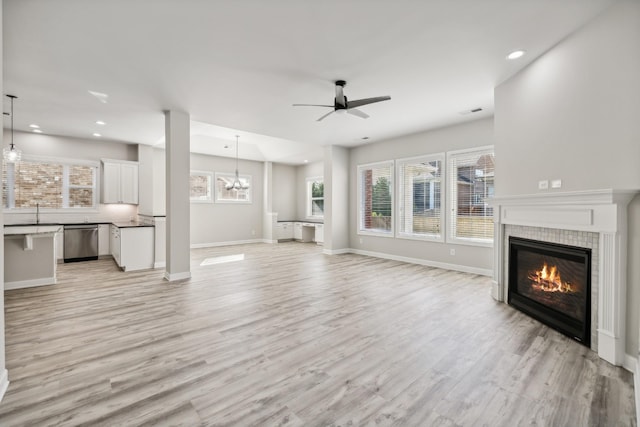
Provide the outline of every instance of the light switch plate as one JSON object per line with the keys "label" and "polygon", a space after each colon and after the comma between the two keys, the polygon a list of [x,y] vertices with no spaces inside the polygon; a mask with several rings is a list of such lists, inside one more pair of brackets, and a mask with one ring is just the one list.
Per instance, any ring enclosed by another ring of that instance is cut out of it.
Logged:
{"label": "light switch plate", "polygon": [[549,188],[549,181],[547,180],[540,180],[538,183],[538,189],[541,190],[545,190]]}
{"label": "light switch plate", "polygon": [[560,179],[556,179],[551,181],[551,188],[557,189],[562,187],[562,180]]}

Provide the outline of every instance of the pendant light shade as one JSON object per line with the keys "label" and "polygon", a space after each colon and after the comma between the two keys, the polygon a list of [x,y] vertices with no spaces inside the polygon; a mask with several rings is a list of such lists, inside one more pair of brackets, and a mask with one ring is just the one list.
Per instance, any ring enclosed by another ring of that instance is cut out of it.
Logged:
{"label": "pendant light shade", "polygon": [[11,111],[10,115],[11,119],[11,143],[8,147],[3,148],[3,157],[6,163],[16,163],[20,161],[22,153],[21,150],[17,149],[14,144],[14,116],[13,105],[14,101],[17,97],[13,95],[5,95],[11,99]]}
{"label": "pendant light shade", "polygon": [[233,183],[230,183],[225,186],[225,190],[245,190],[249,188],[248,182],[243,184],[240,180],[239,176],[238,163],[238,140],[240,136],[236,135],[236,162],[235,177]]}

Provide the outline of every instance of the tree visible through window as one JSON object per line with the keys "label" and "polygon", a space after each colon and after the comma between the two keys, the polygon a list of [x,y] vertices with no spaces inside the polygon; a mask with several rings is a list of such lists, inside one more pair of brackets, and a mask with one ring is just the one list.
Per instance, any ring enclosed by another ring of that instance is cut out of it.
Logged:
{"label": "tree visible through window", "polygon": [[308,202],[307,207],[307,217],[324,217],[324,184],[322,178],[308,178],[307,181]]}
{"label": "tree visible through window", "polygon": [[364,232],[370,232],[386,234],[392,234],[393,230],[393,183],[392,179],[393,167],[393,162],[386,162],[373,165],[358,166],[359,215],[359,231]]}

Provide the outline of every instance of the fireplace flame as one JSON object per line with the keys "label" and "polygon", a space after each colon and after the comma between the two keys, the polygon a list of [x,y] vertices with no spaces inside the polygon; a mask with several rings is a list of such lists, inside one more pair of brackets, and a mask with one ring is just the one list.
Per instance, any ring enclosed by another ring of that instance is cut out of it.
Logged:
{"label": "fireplace flame", "polygon": [[566,293],[575,292],[570,283],[562,281],[560,274],[556,266],[549,266],[544,262],[542,269],[531,273],[528,277],[535,283],[534,288],[547,292],[559,292]]}

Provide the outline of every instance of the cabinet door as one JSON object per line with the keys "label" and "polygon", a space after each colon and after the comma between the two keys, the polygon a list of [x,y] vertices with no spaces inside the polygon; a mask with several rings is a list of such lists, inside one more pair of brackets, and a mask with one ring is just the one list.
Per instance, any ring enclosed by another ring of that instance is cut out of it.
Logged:
{"label": "cabinet door", "polygon": [[120,202],[130,204],[138,204],[138,165],[134,164],[124,163],[120,165],[120,177],[121,195]]}
{"label": "cabinet door", "polygon": [[297,240],[302,240],[302,223],[297,222],[297,223],[294,224],[294,239]]}
{"label": "cabinet door", "polygon": [[324,229],[323,224],[316,224],[315,227],[315,242],[321,244],[319,243],[324,243]]}
{"label": "cabinet door", "polygon": [[110,254],[110,243],[111,237],[110,226],[106,224],[99,224],[98,239],[99,246],[98,251],[98,255],[101,256]]}
{"label": "cabinet door", "polygon": [[102,192],[102,203],[120,203],[120,189],[121,185],[120,172],[120,163],[103,162],[103,169]]}
{"label": "cabinet door", "polygon": [[111,243],[110,247],[112,255],[118,266],[122,267],[121,250],[121,235],[120,230],[118,227],[111,225]]}
{"label": "cabinet door", "polygon": [[121,257],[122,258],[121,267],[126,271],[146,269],[153,268],[154,262],[154,227],[129,227],[120,229],[122,250]]}

